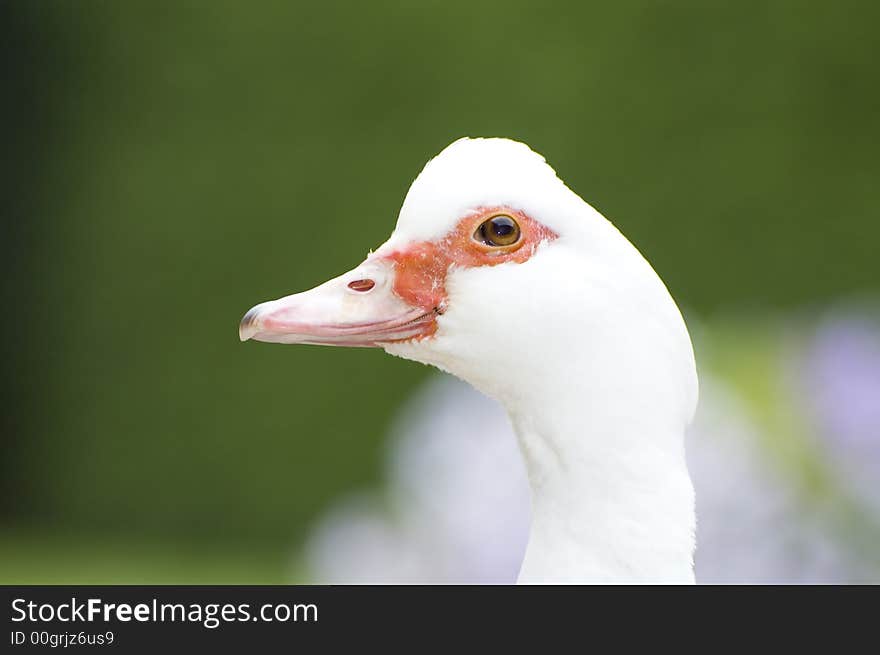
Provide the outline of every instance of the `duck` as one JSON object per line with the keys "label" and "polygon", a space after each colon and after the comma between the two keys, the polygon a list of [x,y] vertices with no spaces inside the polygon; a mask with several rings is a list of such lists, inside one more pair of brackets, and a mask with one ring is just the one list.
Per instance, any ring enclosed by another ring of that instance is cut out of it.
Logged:
{"label": "duck", "polygon": [[524,584],[687,584],[694,583],[695,497],[685,455],[685,432],[697,409],[698,383],[693,347],[683,316],[666,286],[642,254],[614,225],[564,183],[543,156],[511,138],[464,138],[455,141],[428,162],[409,188],[390,238],[351,270],[312,289],[254,305],[239,322],[239,339],[274,343],[383,348],[389,354],[435,367],[468,383],[503,406],[516,436],[530,490],[531,524],[517,582]]}

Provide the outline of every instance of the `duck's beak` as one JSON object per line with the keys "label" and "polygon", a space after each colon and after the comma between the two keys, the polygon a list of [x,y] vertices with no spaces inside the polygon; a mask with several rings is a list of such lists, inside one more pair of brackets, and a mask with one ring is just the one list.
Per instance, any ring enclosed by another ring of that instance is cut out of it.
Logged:
{"label": "duck's beak", "polygon": [[310,290],[256,305],[245,314],[240,323],[239,332],[240,339],[292,344],[296,343],[358,347],[371,347],[428,336],[436,330],[436,311],[410,305],[394,292],[394,263],[389,260],[369,259],[359,267]]}

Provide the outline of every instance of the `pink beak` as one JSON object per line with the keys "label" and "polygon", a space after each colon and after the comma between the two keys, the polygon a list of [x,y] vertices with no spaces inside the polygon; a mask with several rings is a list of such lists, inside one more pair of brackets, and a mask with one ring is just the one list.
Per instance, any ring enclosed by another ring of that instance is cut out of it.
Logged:
{"label": "pink beak", "polygon": [[355,269],[310,290],[256,305],[245,314],[239,326],[239,335],[242,342],[251,339],[267,342],[294,344],[298,343],[358,347],[373,347],[430,335],[436,328],[436,315],[433,309],[426,309],[410,305],[394,293],[394,263],[388,260],[369,259]]}

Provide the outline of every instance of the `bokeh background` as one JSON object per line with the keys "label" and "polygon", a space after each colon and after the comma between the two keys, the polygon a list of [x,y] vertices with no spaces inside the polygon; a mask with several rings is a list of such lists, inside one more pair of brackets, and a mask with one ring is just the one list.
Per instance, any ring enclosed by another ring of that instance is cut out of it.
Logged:
{"label": "bokeh background", "polygon": [[[520,535],[521,497],[516,475],[504,479],[512,491],[493,499],[431,468],[443,464],[468,480],[504,475],[509,438],[496,439],[499,456],[471,471],[477,449],[442,436],[457,429],[441,419],[481,401],[429,369],[376,351],[238,344],[236,323],[251,304],[311,286],[349,268],[389,235],[405,191],[428,157],[462,134],[520,138],[545,155],[567,183],[618,225],[652,262],[682,306],[694,334],[705,399],[691,455],[702,506],[698,576],[705,581],[880,581],[880,286],[878,25],[880,5],[868,2],[772,1],[730,3],[640,0],[625,2],[55,2],[0,2],[2,173],[3,411],[0,469],[0,582],[116,583],[289,582],[346,578],[504,580],[516,564],[518,540],[479,539],[480,514],[436,521],[425,506],[400,507],[401,496],[445,509],[476,507],[512,518],[502,526]],[[441,420],[426,436],[399,436],[415,409]],[[412,492],[413,478],[452,485]],[[426,460],[417,444],[430,442],[442,457]]]}

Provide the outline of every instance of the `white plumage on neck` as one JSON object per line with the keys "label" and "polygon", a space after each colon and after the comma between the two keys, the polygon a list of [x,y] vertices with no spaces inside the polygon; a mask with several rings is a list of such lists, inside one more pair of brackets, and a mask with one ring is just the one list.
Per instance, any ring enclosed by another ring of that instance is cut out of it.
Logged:
{"label": "white plumage on neck", "polygon": [[569,397],[545,404],[541,409],[516,409],[509,412],[523,453],[532,492],[532,527],[519,581],[527,583],[693,583],[694,513],[693,488],[685,465],[681,431],[660,428],[646,420],[614,421],[594,402],[579,402],[578,398]]}

